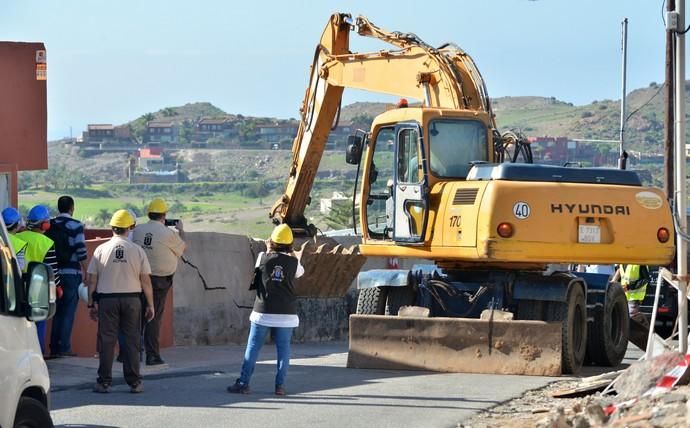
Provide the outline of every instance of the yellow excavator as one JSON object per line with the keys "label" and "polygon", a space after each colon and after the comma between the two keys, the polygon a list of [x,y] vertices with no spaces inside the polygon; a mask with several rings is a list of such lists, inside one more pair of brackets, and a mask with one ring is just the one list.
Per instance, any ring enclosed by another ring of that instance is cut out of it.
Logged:
{"label": "yellow excavator", "polygon": [[[358,251],[331,250],[332,259],[305,260],[315,279],[302,286],[303,295],[324,295],[320,288],[333,286],[327,275],[339,273],[342,293],[349,285],[346,273],[360,270],[363,256],[405,257],[432,260],[434,265],[417,265],[411,270],[375,270],[358,273],[358,312],[350,317],[349,367],[412,369],[465,372],[552,375],[577,372],[584,363],[615,366],[623,359],[628,341],[628,310],[622,286],[598,275],[553,270],[556,264],[610,264],[619,263],[667,265],[674,256],[673,222],[669,205],[660,189],[643,187],[636,172],[614,169],[561,167],[531,164],[531,150],[519,135],[498,132],[484,81],[470,56],[453,43],[432,48],[413,33],[389,32],[374,25],[366,18],[337,12],[330,17],[314,55],[309,82],[301,109],[301,123],[292,148],[292,162],[285,192],[269,212],[275,223],[287,223],[296,231],[313,237],[316,230],[303,215],[330,131],[338,119],[343,88],[355,88],[417,100],[416,105],[403,102],[376,117],[369,130],[349,136],[345,161],[361,169],[356,184],[361,240]],[[353,32],[389,43],[395,48],[368,53],[354,53],[349,50],[349,37]]]}

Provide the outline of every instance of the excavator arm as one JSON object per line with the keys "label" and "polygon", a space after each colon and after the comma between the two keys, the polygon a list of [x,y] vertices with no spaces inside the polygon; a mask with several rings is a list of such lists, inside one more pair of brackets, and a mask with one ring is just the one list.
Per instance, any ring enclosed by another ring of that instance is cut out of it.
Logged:
{"label": "excavator arm", "polygon": [[[310,79],[301,108],[301,121],[292,148],[292,162],[285,192],[273,206],[270,215],[276,223],[286,223],[294,229],[304,230],[308,234],[313,234],[313,227],[307,224],[303,211],[310,202],[309,196],[329,135],[337,119],[344,87],[422,100],[427,107],[433,107],[486,112],[491,117],[493,130],[496,128],[484,82],[471,57],[455,45],[447,44],[435,49],[410,33],[390,32],[377,27],[363,16],[353,20],[349,14],[336,13],[331,16],[316,48],[310,74]],[[398,49],[366,53],[353,53],[349,51],[349,35],[353,29],[361,36],[372,37],[394,46]]]}

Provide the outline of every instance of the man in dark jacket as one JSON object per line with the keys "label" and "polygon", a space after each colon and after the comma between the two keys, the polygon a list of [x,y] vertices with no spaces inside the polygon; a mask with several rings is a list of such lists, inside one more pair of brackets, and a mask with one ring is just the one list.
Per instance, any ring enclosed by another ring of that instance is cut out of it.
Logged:
{"label": "man in dark jacket", "polygon": [[61,196],[57,203],[60,214],[51,221],[51,225],[46,235],[54,241],[57,261],[62,284],[62,297],[57,301],[56,312],[52,322],[51,339],[50,345],[51,357],[75,356],[71,348],[71,336],[77,305],[79,300],[78,289],[83,280],[83,275],[86,271],[87,250],[85,242],[84,227],[82,223],[72,217],[74,210],[74,199],[69,196]]}
{"label": "man in dark jacket", "polygon": [[290,355],[290,342],[293,329],[299,325],[293,281],[303,275],[304,269],[292,247],[293,235],[290,227],[284,224],[276,227],[267,243],[268,252],[259,254],[256,263],[256,275],[260,275],[261,280],[255,281],[257,294],[250,318],[251,326],[240,377],[235,383],[227,388],[228,392],[245,394],[249,393],[249,383],[261,348],[270,329],[277,349],[278,366],[275,381],[275,395],[286,395],[284,384],[289,365]]}

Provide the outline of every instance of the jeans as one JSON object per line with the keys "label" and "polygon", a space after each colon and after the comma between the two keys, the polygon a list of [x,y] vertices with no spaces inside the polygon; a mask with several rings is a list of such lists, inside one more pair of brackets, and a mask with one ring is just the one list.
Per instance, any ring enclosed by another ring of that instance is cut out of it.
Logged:
{"label": "jeans", "polygon": [[71,352],[71,336],[77,307],[79,299],[78,294],[78,288],[82,280],[81,274],[61,274],[61,281],[63,292],[62,297],[57,300],[56,311],[52,321],[52,326],[50,342],[50,348],[51,354],[59,354]]}
{"label": "jeans", "polygon": [[248,384],[253,373],[259,353],[265,341],[267,333],[271,330],[273,339],[276,345],[277,351],[277,372],[275,380],[275,386],[283,386],[289,366],[290,352],[290,343],[293,327],[266,327],[252,322],[251,325],[239,381],[243,384]]}
{"label": "jeans", "polygon": [[41,349],[41,353],[44,354],[45,352],[45,343],[46,325],[46,321],[39,321],[34,324],[36,324],[37,332],[39,343]]}

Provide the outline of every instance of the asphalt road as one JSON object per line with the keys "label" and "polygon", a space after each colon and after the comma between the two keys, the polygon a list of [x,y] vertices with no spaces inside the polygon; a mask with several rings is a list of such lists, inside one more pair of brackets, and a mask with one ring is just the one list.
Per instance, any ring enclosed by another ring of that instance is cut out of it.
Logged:
{"label": "asphalt road", "polygon": [[96,366],[96,359],[72,358],[49,362],[53,386],[51,412],[56,426],[103,427],[266,427],[310,426],[329,427],[450,427],[484,409],[518,396],[527,390],[544,386],[557,378],[524,376],[448,374],[421,372],[346,369],[346,343],[318,345],[295,345],[287,385],[289,395],[282,397],[273,396],[275,365],[273,346],[265,346],[251,383],[252,393],[248,395],[228,394],[224,389],[238,377],[243,348],[237,346],[178,348],[162,353],[170,365],[161,369],[146,369],[144,375],[145,393],[132,395],[121,379],[110,394],[98,394],[91,392]]}

